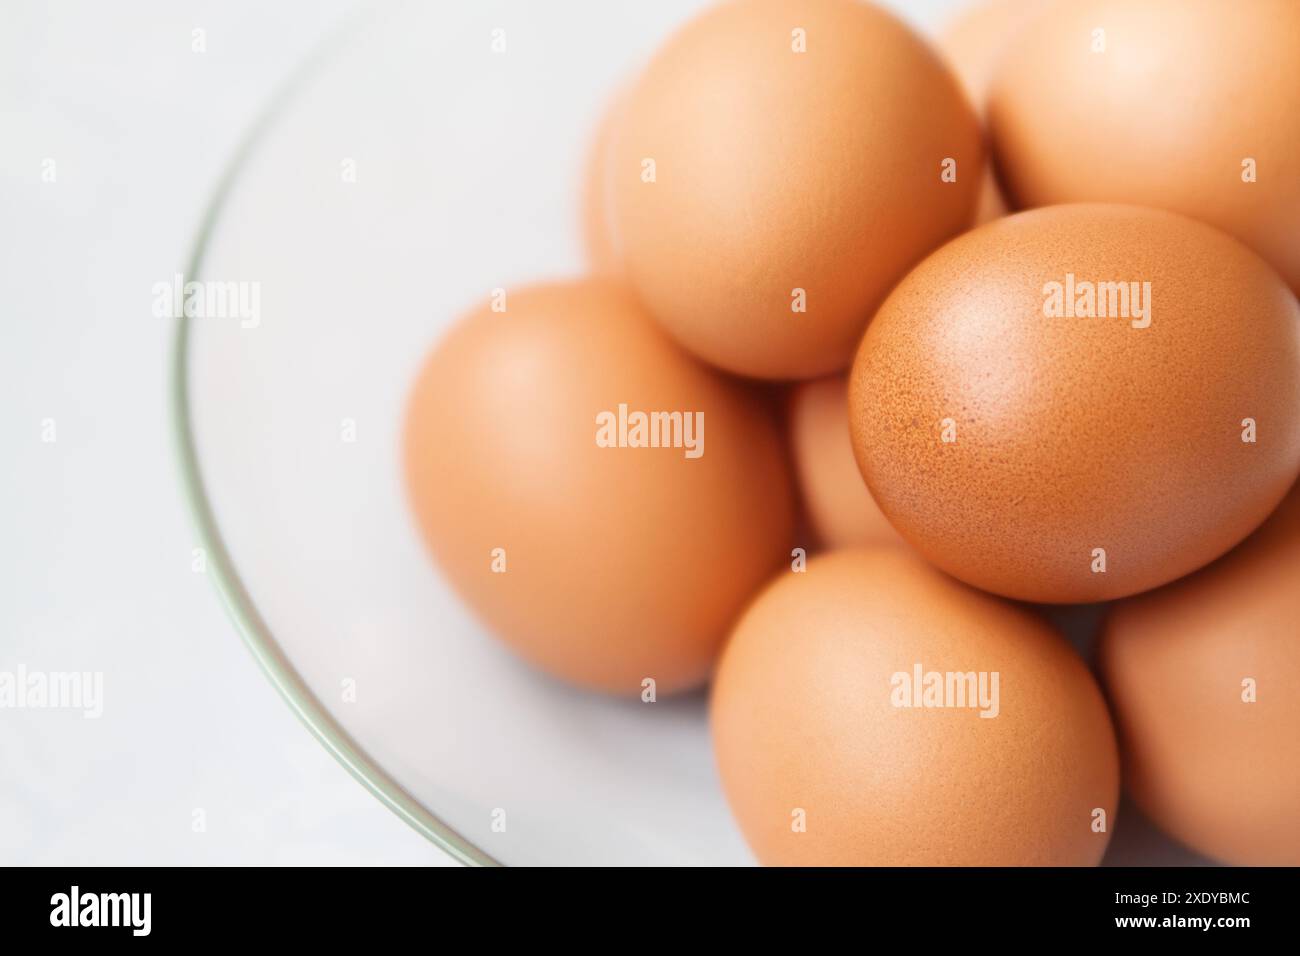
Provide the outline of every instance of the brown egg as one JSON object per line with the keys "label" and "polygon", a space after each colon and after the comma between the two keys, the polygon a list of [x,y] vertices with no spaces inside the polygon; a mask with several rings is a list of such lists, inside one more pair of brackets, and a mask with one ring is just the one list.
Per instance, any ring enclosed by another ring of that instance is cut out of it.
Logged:
{"label": "brown egg", "polygon": [[594,275],[615,278],[620,277],[623,271],[621,255],[616,246],[608,221],[608,202],[606,194],[609,183],[605,175],[611,130],[618,103],[616,97],[609,105],[596,128],[590,144],[582,184],[581,207],[583,243],[589,268]]}
{"label": "brown egg", "polygon": [[629,92],[614,129],[611,153],[611,220],[631,281],[656,318],[689,350],[732,372],[766,378],[808,378],[845,369],[867,321],[892,286],[914,262],[972,221],[982,165],[979,127],[955,80],[925,43],[893,16],[853,0],[750,0],[720,4],[687,25],[667,42]]}
{"label": "brown egg", "polygon": [[[649,320],[622,286],[586,281],[508,291],[503,313],[480,307],[451,329],[426,362],[410,397],[405,436],[407,487],[424,539],[450,582],[484,622],[521,655],[552,674],[584,686],[626,695],[641,694],[643,679],[654,679],[658,695],[703,683],[734,616],[777,564],[788,559],[792,520],[792,492],[778,426],[766,406],[746,386],[727,380],[684,354]],[[638,417],[676,413],[676,423]]]}
{"label": "brown egg", "polygon": [[1050,0],[978,0],[969,4],[945,24],[938,34],[937,46],[957,76],[978,113],[983,114],[987,95],[995,71],[1007,44],[1026,23],[1049,5]]}
{"label": "brown egg", "polygon": [[791,389],[788,407],[788,422],[793,461],[806,515],[818,544],[833,548],[877,544],[899,544],[902,540],[875,503],[856,464],[849,434],[846,376],[835,376],[796,385]]}
{"label": "brown egg", "polygon": [[999,169],[1013,204],[1019,207],[1078,201],[1132,202],[1173,210],[1202,220],[1240,238],[1271,262],[1295,290],[1300,290],[1300,88],[1300,4],[1292,0],[1143,0],[1083,0],[1056,5],[1016,35],[1003,57],[991,90],[990,123]]}
{"label": "brown egg", "polygon": [[[1026,22],[1044,9],[1048,0],[981,0],[972,4],[947,23],[938,35],[937,45],[963,86],[976,111],[983,120],[988,89],[994,70],[1006,45]],[[996,179],[992,164],[987,164],[982,179],[976,217],[977,225],[1008,214],[1008,206]]]}
{"label": "brown egg", "polygon": [[947,578],[902,548],[836,551],[812,560],[804,573],[784,572],[763,591],[739,621],[719,663],[710,707],[715,750],[723,786],[742,831],[760,862],[771,865],[1095,865],[1104,853],[1118,798],[1118,759],[1112,727],[1100,693],[1080,658],[1034,614]]}
{"label": "brown egg", "polygon": [[1210,227],[1171,213],[1126,206],[1074,205],[1021,212],[964,235],[927,259],[896,288],[865,335],[850,381],[850,421],[857,460],[879,505],[904,537],[939,567],[970,583],[1002,595],[1042,602],[1093,602],[1143,591],[1187,574],[1228,550],[1267,517],[1300,471],[1300,307],[1279,277],[1247,247]]}
{"label": "brown egg", "polygon": [[985,171],[982,178],[975,220],[975,225],[981,225],[1008,214],[1009,210],[1006,200],[1001,191],[993,171],[990,169]]}
{"label": "brown egg", "polygon": [[1169,833],[1200,852],[1237,865],[1300,865],[1300,491],[1298,487],[1254,535],[1224,558],[1189,578],[1115,606],[1104,629],[1098,659],[1119,728],[1127,788],[1142,811]]}

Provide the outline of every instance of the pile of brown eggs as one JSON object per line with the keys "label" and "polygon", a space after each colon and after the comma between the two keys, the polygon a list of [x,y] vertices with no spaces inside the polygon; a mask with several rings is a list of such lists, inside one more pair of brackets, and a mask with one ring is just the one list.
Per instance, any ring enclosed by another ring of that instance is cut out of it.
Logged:
{"label": "pile of brown eggs", "polygon": [[[586,209],[592,278],[502,291],[438,342],[413,388],[405,439],[409,488],[423,536],[447,578],[493,632],[540,669],[580,687],[649,702],[711,682],[711,722],[721,780],[740,827],[760,861],[775,864],[1097,864],[1113,831],[1121,784],[1146,816],[1185,845],[1225,863],[1300,864],[1300,492],[1288,493],[1300,472],[1300,10],[1295,0],[1007,0],[977,9],[947,33],[942,54],[893,16],[858,0],[732,0],[685,24],[616,96],[595,148]],[[1107,604],[1093,672],[1036,605]]]}

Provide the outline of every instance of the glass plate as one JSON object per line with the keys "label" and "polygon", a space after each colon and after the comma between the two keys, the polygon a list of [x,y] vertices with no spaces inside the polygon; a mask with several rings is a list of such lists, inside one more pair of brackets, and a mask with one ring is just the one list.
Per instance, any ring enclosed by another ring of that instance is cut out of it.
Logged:
{"label": "glass plate", "polygon": [[421,4],[383,8],[324,47],[268,109],[233,159],[200,230],[184,279],[226,284],[237,296],[207,315],[179,320],[174,355],[174,418],[183,479],[199,532],[202,562],[263,671],[319,741],[382,802],[454,857],[469,864],[745,864],[753,861],[723,802],[711,758],[703,694],[646,706],[574,692],[522,666],[474,621],[445,586],[416,536],[402,483],[399,442],[402,407],[418,365],[447,323],[499,287],[582,274],[580,197],[588,143],[615,89],[699,0],[643,4],[517,2]]}

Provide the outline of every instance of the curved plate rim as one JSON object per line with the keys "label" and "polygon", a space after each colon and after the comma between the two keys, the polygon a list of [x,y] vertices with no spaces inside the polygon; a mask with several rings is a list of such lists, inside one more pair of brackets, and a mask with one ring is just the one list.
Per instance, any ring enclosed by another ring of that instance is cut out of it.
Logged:
{"label": "curved plate rim", "polygon": [[[169,412],[173,442],[186,508],[207,557],[208,571],[225,609],[242,640],[274,688],[312,735],[360,784],[413,829],[464,866],[496,866],[503,865],[427,809],[365,752],[321,703],[282,650],[248,592],[221,535],[203,477],[195,440],[189,391],[190,319],[183,315],[177,319],[169,353],[171,362]],[[316,46],[303,63],[294,69],[249,128],[227,162],[203,210],[197,231],[190,243],[183,274],[190,281],[199,279],[210,242],[227,201],[247,162],[263,135],[299,90],[332,53],[355,34],[359,20],[371,18],[373,11],[365,11],[361,16],[349,19]]]}

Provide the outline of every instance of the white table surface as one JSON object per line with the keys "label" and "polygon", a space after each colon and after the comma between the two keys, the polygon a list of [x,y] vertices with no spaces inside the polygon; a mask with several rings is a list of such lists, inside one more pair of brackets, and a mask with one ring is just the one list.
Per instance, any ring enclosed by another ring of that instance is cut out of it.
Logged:
{"label": "white table surface", "polygon": [[[316,41],[356,5],[345,0],[97,3],[6,1],[0,11],[0,384],[0,670],[103,671],[105,708],[98,721],[62,710],[0,709],[0,864],[425,864],[451,861],[374,800],[312,739],[278,697],[239,640],[206,576],[191,572],[193,537],[172,454],[167,402],[170,323],[151,316],[151,286],[179,270],[212,186],[257,108]],[[191,50],[195,28],[206,30],[206,53]],[[41,441],[45,419],[55,420],[55,442]],[[56,182],[42,181],[45,159],[55,160]],[[207,829],[196,833],[194,810],[202,810]]]}

